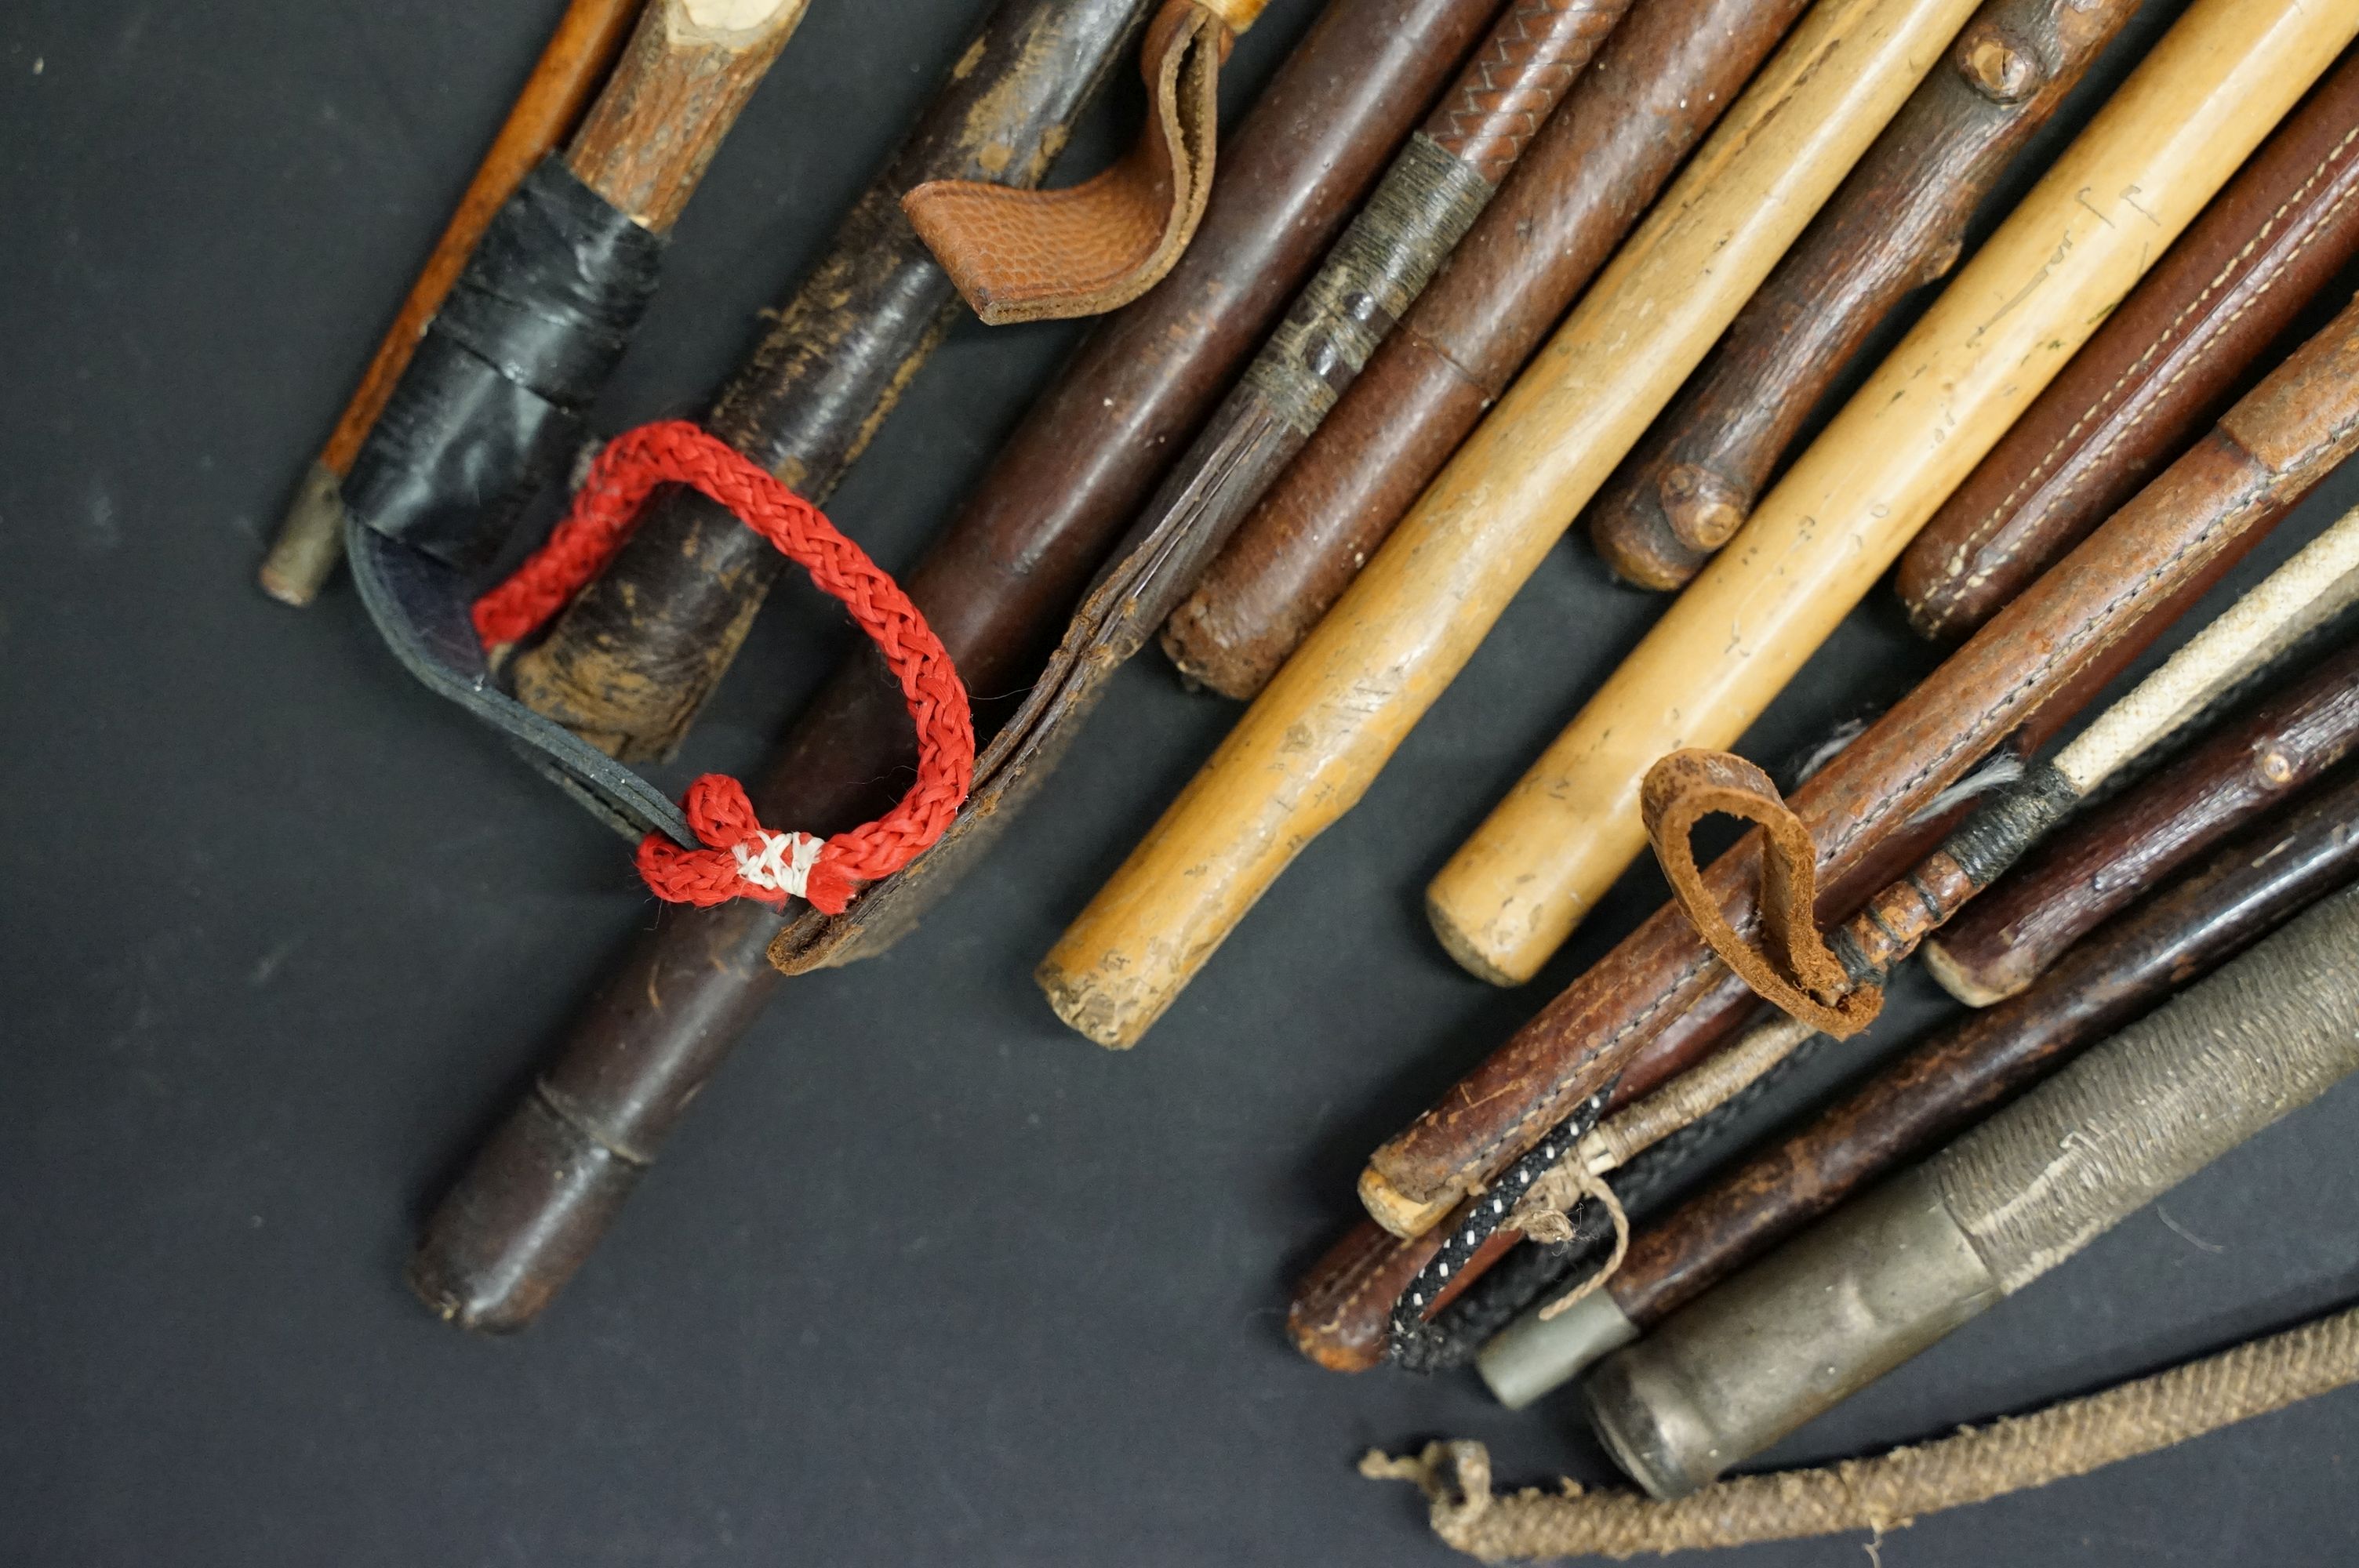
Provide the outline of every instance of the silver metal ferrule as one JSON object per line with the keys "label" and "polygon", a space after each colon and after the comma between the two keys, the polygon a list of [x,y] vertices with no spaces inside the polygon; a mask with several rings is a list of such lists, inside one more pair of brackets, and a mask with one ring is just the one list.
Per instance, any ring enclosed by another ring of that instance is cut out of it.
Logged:
{"label": "silver metal ferrule", "polygon": [[1494,1395],[1509,1409],[1522,1409],[1574,1379],[1598,1359],[1636,1339],[1639,1332],[1605,1288],[1593,1292],[1553,1317],[1543,1321],[1538,1307],[1525,1314],[1484,1345],[1476,1360],[1477,1370]]}
{"label": "silver metal ferrule", "polygon": [[1919,1167],[1850,1205],[1759,1263],[1697,1298],[1639,1341],[1604,1358],[1583,1384],[1584,1401],[1597,1434],[1619,1465],[1652,1496],[1669,1500],[1698,1489],[1934,1342],[1999,1299],[2003,1292],[1924,1170]]}

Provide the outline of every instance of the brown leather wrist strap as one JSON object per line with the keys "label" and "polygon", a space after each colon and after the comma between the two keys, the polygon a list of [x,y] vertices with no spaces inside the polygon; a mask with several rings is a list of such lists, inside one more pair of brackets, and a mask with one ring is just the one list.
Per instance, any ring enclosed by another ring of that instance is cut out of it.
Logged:
{"label": "brown leather wrist strap", "polygon": [[1215,157],[1218,70],[1234,38],[1261,9],[1259,0],[1169,0],[1147,28],[1140,62],[1150,101],[1147,127],[1137,146],[1112,168],[1076,186],[1056,190],[1029,190],[971,180],[935,180],[918,186],[902,197],[902,210],[963,297],[987,325],[1104,314],[1141,296],[1169,271],[1192,238],[1209,198]]}
{"label": "brown leather wrist strap", "polygon": [[[1881,1008],[1882,989],[1875,985],[1854,986],[1814,924],[1816,848],[1808,830],[1762,769],[1738,756],[1717,751],[1684,750],[1666,754],[1650,768],[1642,784],[1641,810],[1648,838],[1680,906],[1713,953],[1757,994],[1793,1017],[1839,1039],[1864,1030]],[[1756,946],[1734,928],[1708,888],[1694,856],[1690,832],[1699,819],[1716,814],[1734,815],[1761,829],[1762,889],[1758,903],[1766,941]]]}

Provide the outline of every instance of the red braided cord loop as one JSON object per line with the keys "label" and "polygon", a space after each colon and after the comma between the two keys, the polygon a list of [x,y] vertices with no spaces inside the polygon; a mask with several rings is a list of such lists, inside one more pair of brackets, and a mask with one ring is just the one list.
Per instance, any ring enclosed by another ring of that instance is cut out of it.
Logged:
{"label": "red braided cord loop", "polygon": [[741,784],[724,775],[705,774],[691,784],[682,804],[703,849],[684,849],[660,834],[648,834],[636,851],[636,869],[659,899],[707,907],[743,896],[777,904],[799,894],[825,914],[841,914],[860,886],[896,872],[940,838],[969,793],[976,756],[969,698],[946,651],[906,593],[808,502],[732,448],[686,421],[663,421],[619,434],[600,452],[564,520],[516,573],[475,601],[472,618],[486,647],[520,640],[546,622],[609,562],[628,536],[646,496],[664,482],[687,483],[725,508],[807,571],[817,587],[842,602],[884,654],[903,691],[919,739],[918,781],[884,817],[826,839],[763,828]]}

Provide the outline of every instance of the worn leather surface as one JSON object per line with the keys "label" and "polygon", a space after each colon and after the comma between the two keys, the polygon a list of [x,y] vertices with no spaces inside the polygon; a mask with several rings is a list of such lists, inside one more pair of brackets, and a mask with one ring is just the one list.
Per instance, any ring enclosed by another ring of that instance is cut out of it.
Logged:
{"label": "worn leather surface", "polygon": [[[2058,698],[2093,695],[2078,680],[2100,661],[2122,662],[2165,630],[2157,610],[2174,604],[2185,585],[2244,553],[2359,441],[2359,307],[2348,309],[2231,410],[2219,427],[1997,616],[1938,670],[1796,792],[1789,805],[1811,834],[1821,877],[1838,876],[2022,722],[2060,723]],[[1658,911],[1407,1130],[1375,1152],[1370,1170],[1409,1201],[1426,1203],[1480,1183],[1528,1148],[1614,1074],[1641,1043],[1712,983],[1723,968],[1675,903]],[[1707,892],[1740,931],[1756,918],[1760,845],[1756,833],[1718,860],[1703,877]]]}
{"label": "worn leather surface", "polygon": [[[1296,1283],[1288,1318],[1288,1334],[1299,1352],[1332,1370],[1357,1372],[1375,1367],[1385,1357],[1394,1302],[1439,1248],[1444,1226],[1408,1238],[1394,1236],[1364,1217]],[[1758,997],[1744,979],[1723,968],[1717,981],[1637,1047],[1616,1078],[1606,1106],[1609,1115],[1651,1092],[1703,1060],[1761,1011]],[[1821,923],[1842,920],[1871,892],[1904,873],[1947,832],[1958,813],[1951,811],[1904,824],[1846,873],[1821,883],[1813,915]],[[1469,1261],[1460,1277],[1462,1289],[1505,1255],[1485,1250]]]}
{"label": "worn leather surface", "polygon": [[2263,353],[2359,248],[2359,56],[2346,59],[2315,89],[2164,256],[1919,535],[1899,565],[1896,585],[1919,633],[1941,639],[1970,633],[2171,460],[2234,396]]}
{"label": "worn leather surface", "polygon": [[[1223,543],[1304,446],[1475,222],[1503,179],[1627,8],[1628,0],[1516,0],[1392,168],[1303,294],[1148,504],[1149,517],[1184,506],[1197,514],[1196,527],[1214,547]],[[1164,643],[1185,676],[1191,678],[1187,617],[1176,616]]]}
{"label": "worn leather surface", "polygon": [[[1014,794],[1045,772],[1075,727],[1057,716],[1094,704],[1103,676],[1152,630],[1125,610],[1184,569],[1166,552],[1187,540],[1159,536],[1125,546],[1080,611],[1068,611],[1160,473],[1163,460],[1210,410],[1231,373],[1260,341],[1410,126],[1490,19],[1480,0],[1336,0],[1234,135],[1201,236],[1163,287],[1102,323],[1011,438],[964,507],[903,583],[949,645],[971,690],[1026,690],[1024,701],[983,749],[969,802],[946,837],[904,872],[874,886],[833,924],[806,910],[771,948],[774,960],[794,970],[853,958],[895,935],[982,850]],[[772,769],[777,780],[842,780],[867,797],[911,750],[897,693],[874,659],[849,662],[790,731]],[[1223,302],[1219,311],[1197,308],[1207,296]]]}
{"label": "worn leather surface", "polygon": [[[711,412],[707,427],[816,503],[823,503],[930,354],[958,307],[951,285],[899,212],[899,195],[919,182],[951,177],[1037,183],[1082,107],[1120,66],[1153,0],[1003,0],[885,168],[842,220],[810,272],[779,308]],[[783,561],[767,545],[701,495],[680,490],[651,503],[628,545],[560,616],[542,643],[516,660],[515,688],[527,705],[626,762],[659,759],[673,752],[734,656]]]}
{"label": "worn leather surface", "polygon": [[1944,65],[1927,77],[1588,510],[1591,541],[1619,578],[1663,590],[1683,585],[1740,527],[1810,413],[1877,327],[1917,289],[1948,276],[1961,255],[1967,222],[2024,144],[2047,122],[2139,5],[2131,0],[1989,0],[1963,27]]}
{"label": "worn leather surface", "polygon": [[666,239],[640,225],[553,156],[535,168],[494,217],[426,332],[343,481],[345,509],[378,532],[466,570],[484,568],[505,547],[522,507],[560,474],[584,438],[583,418],[619,362],[657,287]]}
{"label": "worn leather surface", "polygon": [[680,810],[657,785],[509,697],[495,685],[469,615],[473,599],[468,581],[456,570],[407,542],[383,535],[358,517],[346,517],[345,546],[362,603],[389,650],[419,682],[508,738],[527,762],[631,839],[657,831],[690,849],[699,843]]}
{"label": "worn leather surface", "polygon": [[1102,314],[1132,301],[1167,276],[1194,234],[1211,191],[1216,158],[1218,69],[1233,40],[1225,23],[1193,0],[1169,0],[1148,28],[1140,61],[1148,93],[1147,124],[1137,146],[1114,166],[1080,184],[1053,190],[1034,190],[971,179],[931,179],[903,195],[901,207],[916,232],[980,319],[994,325]]}
{"label": "worn leather surface", "polygon": [[[1632,875],[1549,984],[1520,996],[1475,986],[1431,946],[1415,890],[1580,683],[1610,668],[1648,606],[1608,584],[1586,546],[1560,549],[1331,852],[1305,859],[1218,977],[1161,1023],[1152,1052],[1109,1057],[1072,1039],[1026,971],[1225,720],[1143,657],[1123,673],[1076,752],[980,870],[881,961],[790,982],[690,1108],[594,1257],[525,1337],[476,1344],[426,1317],[400,1274],[413,1227],[625,946],[661,918],[633,884],[621,840],[592,825],[380,651],[342,580],[307,615],[245,589],[254,554],[561,7],[218,0],[141,13],[50,5],[0,103],[10,211],[10,419],[0,420],[0,602],[23,677],[5,683],[10,883],[1,1138],[32,1196],[0,1216],[9,1270],[0,1368],[9,1414],[0,1563],[194,1566],[235,1542],[241,1568],[823,1563],[966,1568],[1442,1568],[1420,1503],[1356,1476],[1353,1455],[1440,1432],[1491,1437],[1503,1484],[1614,1479],[1569,1408],[1506,1413],[1473,1378],[1339,1377],[1301,1359],[1281,1331],[1288,1284],[1343,1227],[1360,1159],[1661,898],[1651,865]],[[2359,1097],[2333,1097],[2167,1205],[2217,1256],[2142,1224],[1810,1436],[1820,1452],[1853,1452],[2169,1359],[2349,1292],[2348,1183],[2326,1179],[2359,1131]],[[611,408],[700,412],[805,261],[817,255],[990,9],[990,0],[916,0],[889,13],[818,3],[708,177]],[[2119,1568],[2134,1519],[2169,1518],[2254,1563],[2341,1562],[2359,1403],[2325,1400],[2005,1506],[1959,1511],[1885,1542],[1891,1568]],[[906,557],[948,514],[1059,356],[969,321],[924,373],[829,505],[870,547]],[[1872,605],[1745,748],[1764,762],[1933,664],[1888,604]],[[838,649],[788,579],[696,741],[698,762],[752,760],[768,695],[814,685]],[[1240,41],[1225,86],[1274,67],[1319,7],[1288,0]],[[1678,1568],[1824,1568],[1825,1544],[1799,1541]],[[2275,538],[2359,500],[2354,470],[2338,473]],[[1918,984],[1886,1003],[1892,1025],[1935,1021],[1942,1001]],[[993,365],[988,398],[947,384],[967,359]],[[1825,1065],[1865,1065],[1883,1023]],[[1798,1113],[1817,1076],[1764,1111]]]}
{"label": "worn leather surface", "polygon": [[[1882,1003],[1880,986],[1854,988],[1816,929],[1816,852],[1808,829],[1784,801],[1772,779],[1756,765],[1729,752],[1690,749],[1669,753],[1651,766],[1642,784],[1641,807],[1648,836],[1677,903],[1714,955],[1759,997],[1822,1033],[1846,1039],[1872,1022]],[[1757,944],[1738,932],[1707,889],[1693,853],[1692,832],[1699,820],[1714,814],[1734,816],[1756,825],[1760,838],[1760,884],[1752,900],[1762,935]]]}
{"label": "worn leather surface", "polygon": [[1172,626],[1172,650],[1191,676],[1229,697],[1250,697],[1336,599],[1661,189],[1804,7],[1803,0],[1647,0],[1623,20],[1422,297],[1216,559]]}

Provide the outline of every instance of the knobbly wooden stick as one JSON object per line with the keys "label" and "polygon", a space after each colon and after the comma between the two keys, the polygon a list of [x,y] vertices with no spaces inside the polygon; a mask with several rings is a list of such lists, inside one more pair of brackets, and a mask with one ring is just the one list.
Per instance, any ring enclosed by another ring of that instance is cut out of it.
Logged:
{"label": "knobbly wooden stick", "polygon": [[1944,66],[1930,74],[1587,512],[1591,541],[1620,579],[1662,590],[1682,587],[1742,524],[1814,407],[1884,319],[1916,289],[1946,276],[1958,262],[1967,222],[2019,148],[2046,123],[2137,6],[2133,0],[1987,0],[1958,38]]}
{"label": "knobbly wooden stick", "polygon": [[653,0],[609,81],[568,148],[565,161],[578,178],[643,227],[662,233],[676,222],[732,125],[801,18],[808,0]]}
{"label": "knobbly wooden stick", "polygon": [[1474,973],[1506,984],[1530,979],[1643,848],[1640,781],[1658,759],[1681,748],[1725,748],[1751,724],[2084,339],[2359,28],[2359,4],[2265,0],[2199,0],[1764,501],[1740,536],[1687,589],[1430,884],[1427,906],[1445,946]]}
{"label": "knobbly wooden stick", "polygon": [[572,0],[341,416],[306,477],[258,573],[259,585],[273,598],[296,608],[310,604],[342,557],[342,506],[337,491],[408,364],[418,342],[494,215],[529,170],[571,132],[623,47],[641,0]]}
{"label": "knobbly wooden stick", "polygon": [[1935,59],[1971,7],[1953,0],[1821,0],[1536,362],[1179,799],[1071,926],[1038,971],[1053,1007],[1073,1028],[1109,1047],[1135,1044],[1303,845],[1351,806],[1404,736],[1469,657],[1516,590]]}
{"label": "knobbly wooden stick", "polygon": [[2315,294],[2359,251],[2359,57],[2347,56],[2242,169],[1919,534],[1897,568],[1896,586],[1919,634],[1951,640],[1972,633],[2166,466],[2234,400],[2243,380]]}

